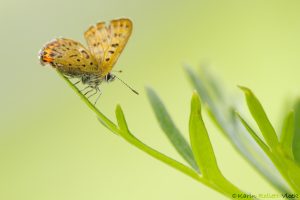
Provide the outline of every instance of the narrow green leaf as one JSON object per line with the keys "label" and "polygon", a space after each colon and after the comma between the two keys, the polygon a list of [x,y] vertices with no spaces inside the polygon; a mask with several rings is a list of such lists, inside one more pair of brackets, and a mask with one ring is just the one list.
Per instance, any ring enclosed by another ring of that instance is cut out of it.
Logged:
{"label": "narrow green leaf", "polygon": [[203,176],[210,179],[214,179],[214,177],[219,177],[221,173],[217,165],[215,156],[213,150],[206,128],[202,119],[201,112],[201,106],[200,99],[197,93],[195,91],[192,96],[191,105],[191,109],[189,125],[190,139],[191,144],[195,159],[201,171]]}
{"label": "narrow green leaf", "polygon": [[293,151],[294,159],[300,167],[300,100],[298,100],[298,101],[295,105],[294,112],[295,110],[295,115],[294,132],[293,147]]}
{"label": "narrow green leaf", "polygon": [[206,88],[204,82],[200,79],[199,78],[197,74],[189,67],[188,66],[184,66],[184,68],[187,74],[189,79],[194,87],[201,96],[202,100],[206,103],[214,110],[215,108],[213,104],[213,102],[211,96],[210,97],[209,92]]}
{"label": "narrow green leaf", "polygon": [[199,71],[199,75],[205,80],[203,81],[207,83],[206,86],[209,92],[210,90],[213,97],[214,96],[217,98],[215,99],[220,99],[224,100],[225,97],[226,99],[224,88],[221,86],[223,86],[217,78],[213,76],[211,72],[207,66],[201,66]]}
{"label": "narrow green leaf", "polygon": [[190,165],[192,167],[197,171],[199,171],[199,170],[193,156],[193,154],[190,147],[188,143],[185,139],[182,134],[177,128],[167,111],[164,105],[156,93],[150,88],[146,88],[147,92],[152,108],[159,123],[161,128],[164,132],[171,143],[177,151]]}
{"label": "narrow green leaf", "polygon": [[209,180],[226,193],[230,195],[238,193],[241,193],[241,190],[234,185],[224,177],[219,168],[217,164],[214,152],[208,135],[207,130],[203,121],[201,113],[201,104],[199,95],[195,91],[192,96],[191,105],[191,110],[190,115],[189,126],[190,140],[195,159],[197,163],[200,168],[202,175],[204,178]]}
{"label": "narrow green leaf", "polygon": [[124,115],[122,110],[119,104],[118,106],[117,104],[116,109],[116,116],[118,124],[119,128],[120,126],[121,131],[129,132],[128,126]]}
{"label": "narrow green leaf", "polygon": [[294,130],[295,127],[294,122],[295,117],[293,111],[292,111],[288,113],[284,120],[282,131],[280,138],[280,143],[283,150],[288,158],[293,159],[293,155],[292,148],[293,140],[295,131]]}
{"label": "narrow green leaf", "polygon": [[236,113],[236,114],[244,126],[245,127],[252,137],[256,142],[264,151],[265,152],[269,155],[270,154],[270,150],[268,146],[265,143],[265,142],[260,139],[260,138],[251,127],[243,118],[243,117],[240,116],[239,113]]}
{"label": "narrow green leaf", "polygon": [[278,139],[275,130],[269,120],[261,104],[254,94],[253,94],[251,90],[245,87],[240,86],[240,87],[243,91],[245,95],[248,106],[249,109],[251,114],[259,127],[263,135],[263,136],[270,148],[276,148],[278,145]]}

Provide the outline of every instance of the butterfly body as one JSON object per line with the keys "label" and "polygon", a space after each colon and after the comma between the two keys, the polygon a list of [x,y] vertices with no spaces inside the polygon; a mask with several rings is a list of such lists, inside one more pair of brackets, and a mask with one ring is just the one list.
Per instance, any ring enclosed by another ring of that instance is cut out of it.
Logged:
{"label": "butterfly body", "polygon": [[132,22],[128,19],[119,19],[115,20],[112,20],[107,27],[104,22],[97,23],[95,26],[91,26],[84,34],[86,40],[89,48],[86,48],[80,43],[70,39],[60,38],[53,40],[46,44],[41,50],[39,54],[40,61],[42,65],[49,64],[65,75],[71,77],[79,78],[83,84],[86,84],[95,89],[99,90],[98,87],[104,80],[108,82],[114,80],[114,75],[110,74],[110,73],[118,58],[125,46],[132,32]]}

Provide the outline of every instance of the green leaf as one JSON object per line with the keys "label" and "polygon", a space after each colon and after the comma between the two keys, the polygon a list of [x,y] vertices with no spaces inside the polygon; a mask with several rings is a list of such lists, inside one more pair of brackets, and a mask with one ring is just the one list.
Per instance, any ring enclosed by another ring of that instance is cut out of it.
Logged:
{"label": "green leaf", "polygon": [[195,159],[197,163],[200,168],[202,175],[210,179],[214,179],[215,176],[219,177],[221,173],[217,165],[215,156],[213,150],[206,128],[202,119],[201,112],[201,106],[200,99],[197,93],[195,91],[192,96],[191,105],[191,110],[190,115],[189,126],[190,140]]}
{"label": "green leaf", "polygon": [[296,164],[300,165],[300,101],[299,99],[295,105],[294,111],[295,113],[294,133],[293,146],[293,150],[294,160],[298,163]]}
{"label": "green leaf", "polygon": [[295,133],[294,128],[295,128],[294,121],[295,118],[294,113],[293,111],[292,111],[288,113],[284,120],[282,131],[280,138],[280,143],[285,154],[288,158],[293,159],[293,154],[292,149],[294,134]]}
{"label": "green leaf", "polygon": [[208,92],[209,92],[210,96],[215,97],[215,99],[220,99],[224,100],[224,98],[226,98],[224,87],[221,86],[223,86],[218,79],[214,76],[213,75],[207,66],[201,66],[199,71],[199,75],[204,82]]}
{"label": "green leaf", "polygon": [[192,84],[200,95],[201,95],[202,100],[206,103],[211,107],[211,109],[215,110],[215,105],[214,107],[213,102],[208,90],[207,90],[205,85],[203,81],[200,79],[199,78],[191,68],[187,66],[184,66],[184,68],[188,76],[188,77]]}
{"label": "green leaf", "polygon": [[244,126],[250,134],[252,137],[256,142],[264,151],[265,152],[269,155],[270,155],[270,150],[269,148],[260,138],[251,127],[238,113],[236,113],[238,117]]}
{"label": "green leaf", "polygon": [[190,115],[189,126],[190,140],[195,159],[197,163],[200,168],[203,178],[209,180],[226,193],[230,195],[237,193],[241,193],[241,190],[239,189],[224,177],[219,168],[217,164],[214,152],[208,135],[207,130],[203,121],[201,113],[201,104],[199,95],[195,91],[192,96],[191,105],[191,110]]}
{"label": "green leaf", "polygon": [[120,126],[121,131],[125,132],[129,132],[128,126],[124,115],[120,105],[117,105],[116,108],[116,116],[118,124],[119,128]]}
{"label": "green leaf", "polygon": [[240,87],[243,91],[245,95],[248,106],[249,109],[252,116],[256,122],[263,135],[264,138],[269,146],[269,147],[273,149],[277,147],[279,143],[278,140],[275,130],[271,124],[260,102],[259,101],[252,92],[251,90],[245,87],[240,86]]}
{"label": "green leaf", "polygon": [[177,128],[167,111],[164,105],[156,93],[151,88],[147,88],[146,90],[153,110],[162,130],[163,130],[169,140],[174,147],[181,156],[189,163],[192,168],[199,172],[199,170],[195,161],[193,155],[192,151],[188,143],[185,139],[182,134]]}

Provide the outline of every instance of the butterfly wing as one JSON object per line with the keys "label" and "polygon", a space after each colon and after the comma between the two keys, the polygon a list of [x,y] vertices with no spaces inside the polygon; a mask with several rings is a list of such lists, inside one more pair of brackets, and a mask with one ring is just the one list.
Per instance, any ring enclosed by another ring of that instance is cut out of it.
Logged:
{"label": "butterfly wing", "polygon": [[103,22],[99,23],[95,26],[90,27],[84,34],[85,38],[87,41],[89,48],[91,52],[97,60],[100,67],[100,72],[102,76],[106,75],[110,72],[124,48],[131,34],[132,30],[132,22],[128,19],[119,19],[111,21],[107,28]]}
{"label": "butterfly wing", "polygon": [[91,26],[84,34],[84,36],[86,40],[91,53],[92,53],[95,58],[96,59],[99,66],[103,65],[102,64],[102,60],[104,56],[104,52],[108,49],[109,45],[109,34],[104,22],[99,22],[101,23],[97,23],[96,26]]}
{"label": "butterfly wing", "polygon": [[96,59],[93,56],[84,46],[77,42],[70,39],[60,38],[52,41],[46,44],[41,50],[39,54],[40,61],[42,65],[49,64],[63,73],[67,75],[74,76],[80,76],[83,74],[92,74],[98,71],[98,67]]}

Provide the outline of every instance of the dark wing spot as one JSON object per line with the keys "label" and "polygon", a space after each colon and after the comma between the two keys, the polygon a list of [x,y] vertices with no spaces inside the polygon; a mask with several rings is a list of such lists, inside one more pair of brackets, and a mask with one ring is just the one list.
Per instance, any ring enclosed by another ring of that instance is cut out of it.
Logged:
{"label": "dark wing spot", "polygon": [[78,62],[80,62],[80,59],[77,59]]}
{"label": "dark wing spot", "polygon": [[81,50],[81,53],[84,54],[87,59],[89,59],[89,55],[88,54],[85,50]]}
{"label": "dark wing spot", "polygon": [[90,65],[93,65],[93,62],[90,62]]}
{"label": "dark wing spot", "polygon": [[85,67],[87,65],[84,64],[81,66]]}
{"label": "dark wing spot", "polygon": [[107,61],[108,61],[111,59],[109,58],[104,59]]}
{"label": "dark wing spot", "polygon": [[114,51],[110,50],[109,53],[114,54]]}
{"label": "dark wing spot", "polygon": [[77,57],[77,54],[74,54],[69,56],[70,58],[73,57]]}
{"label": "dark wing spot", "polygon": [[120,45],[117,43],[115,43],[110,45],[113,47],[116,47]]}
{"label": "dark wing spot", "polygon": [[57,55],[55,53],[51,53],[50,56],[51,57],[55,57]]}

